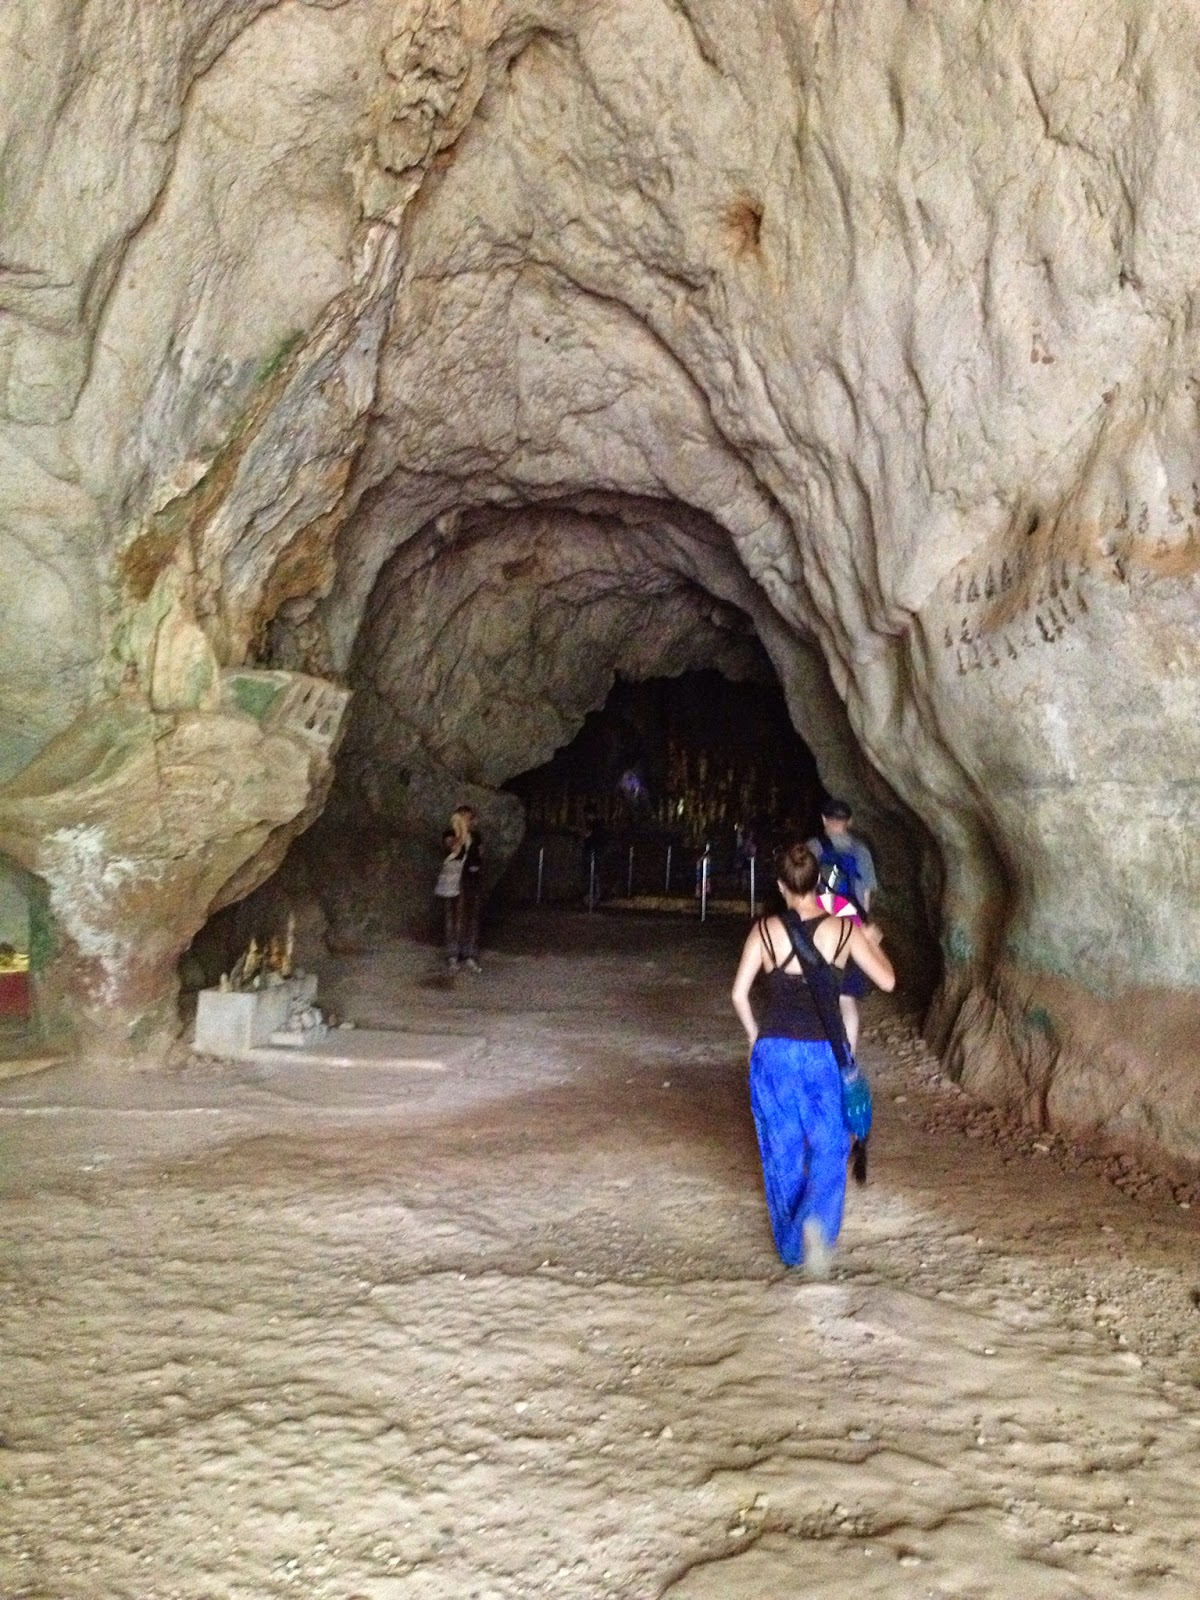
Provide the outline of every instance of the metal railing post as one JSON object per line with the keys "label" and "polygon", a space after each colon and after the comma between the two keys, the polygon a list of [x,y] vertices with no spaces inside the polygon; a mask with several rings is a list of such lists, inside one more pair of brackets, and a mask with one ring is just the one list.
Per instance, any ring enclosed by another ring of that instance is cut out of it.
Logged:
{"label": "metal railing post", "polygon": [[701,902],[700,919],[702,923],[706,920],[708,895],[709,875],[709,864],[710,860],[708,846],[706,846],[701,860]]}
{"label": "metal railing post", "polygon": [[627,888],[627,897],[632,898],[633,894],[634,872],[634,856],[635,848],[632,843],[629,848],[628,857]]}
{"label": "metal railing post", "polygon": [[666,848],[666,861],[664,891],[665,894],[669,895],[670,891],[671,871],[672,863],[672,846],[669,842]]}
{"label": "metal railing post", "polygon": [[756,915],[756,858],[752,855],[749,861],[750,907],[750,914],[752,921]]}
{"label": "metal railing post", "polygon": [[596,897],[596,856],[594,850],[589,857],[589,871],[588,908],[589,912],[593,911]]}
{"label": "metal railing post", "polygon": [[542,902],[543,894],[545,855],[545,849],[544,845],[539,848],[537,867],[537,879],[536,902],[539,906]]}

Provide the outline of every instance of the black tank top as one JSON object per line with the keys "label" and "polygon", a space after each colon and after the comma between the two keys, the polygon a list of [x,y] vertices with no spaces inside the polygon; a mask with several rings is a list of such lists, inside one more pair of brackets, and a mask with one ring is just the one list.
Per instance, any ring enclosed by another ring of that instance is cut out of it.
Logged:
{"label": "black tank top", "polygon": [[[793,973],[784,972],[777,966],[765,973],[767,1001],[759,1028],[759,1037],[805,1040],[829,1040],[808,980],[802,967]],[[825,961],[813,975],[813,982],[825,985],[829,992],[829,1001],[835,1005],[840,989],[841,973],[837,967]],[[827,917],[822,913],[815,917],[803,920],[801,925],[811,938],[814,931]],[[765,931],[765,918],[758,923],[760,937],[772,960],[776,958]],[[792,959],[790,943],[784,964]]]}

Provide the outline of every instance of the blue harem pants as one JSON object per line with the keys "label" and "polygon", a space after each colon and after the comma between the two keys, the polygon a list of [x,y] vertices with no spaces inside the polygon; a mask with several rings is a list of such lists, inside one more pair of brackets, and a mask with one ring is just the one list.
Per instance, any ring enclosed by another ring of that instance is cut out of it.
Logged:
{"label": "blue harem pants", "polygon": [[799,1265],[803,1256],[802,1228],[807,1219],[819,1219],[827,1243],[832,1246],[840,1233],[846,1184],[846,1168],[851,1140],[843,1118],[841,1077],[833,1050],[827,1042],[760,1037],[753,1048],[750,1064],[750,1092],[762,1163],[766,1197],[776,1248],[785,1265]]}

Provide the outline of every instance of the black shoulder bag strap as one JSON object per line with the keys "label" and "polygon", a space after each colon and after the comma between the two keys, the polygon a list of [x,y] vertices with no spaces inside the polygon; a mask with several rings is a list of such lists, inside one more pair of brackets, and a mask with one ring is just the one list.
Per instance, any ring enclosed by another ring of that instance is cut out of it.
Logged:
{"label": "black shoulder bag strap", "polygon": [[826,982],[822,981],[831,965],[821,954],[797,914],[789,909],[782,920],[794,953],[807,977],[817,979],[808,983],[819,1017],[842,1073],[850,1072],[854,1065],[846,1037],[840,1009]]}

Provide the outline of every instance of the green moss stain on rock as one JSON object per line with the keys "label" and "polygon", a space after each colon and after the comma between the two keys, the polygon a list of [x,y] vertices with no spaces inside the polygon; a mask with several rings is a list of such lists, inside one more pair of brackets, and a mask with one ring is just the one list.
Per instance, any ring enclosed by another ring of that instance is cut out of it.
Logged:
{"label": "green moss stain on rock", "polygon": [[58,948],[53,919],[50,909],[48,888],[40,879],[30,878],[28,882],[29,908],[29,948],[30,970],[35,973],[43,972]]}
{"label": "green moss stain on rock", "polygon": [[278,683],[258,677],[238,675],[232,681],[233,697],[238,709],[253,717],[261,723],[282,690]]}
{"label": "green moss stain on rock", "polygon": [[145,594],[133,608],[122,617],[114,631],[112,645],[113,654],[119,666],[132,665],[140,672],[147,672],[153,657],[154,643],[160,626],[178,597],[178,580],[172,583],[168,575],[158,572]]}
{"label": "green moss stain on rock", "polygon": [[214,684],[215,672],[212,660],[198,657],[187,666],[184,697],[186,706],[193,709],[199,707],[211,693]]}
{"label": "green moss stain on rock", "polygon": [[304,337],[303,330],[293,330],[281,342],[277,349],[260,364],[255,373],[255,382],[261,384],[269,381],[284,368],[290,357]]}
{"label": "green moss stain on rock", "polygon": [[1055,1030],[1052,1018],[1046,1008],[1040,1005],[1033,1005],[1025,1012],[1025,1021],[1030,1030],[1043,1034],[1049,1039],[1053,1039],[1055,1035]]}

